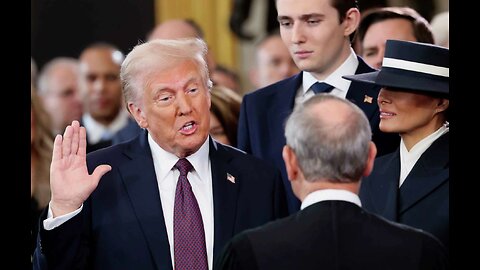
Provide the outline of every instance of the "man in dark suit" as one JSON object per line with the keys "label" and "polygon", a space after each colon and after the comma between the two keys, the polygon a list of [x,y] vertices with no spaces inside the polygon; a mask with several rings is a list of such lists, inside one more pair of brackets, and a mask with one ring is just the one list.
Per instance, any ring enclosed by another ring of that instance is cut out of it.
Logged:
{"label": "man in dark suit", "polygon": [[326,94],[319,94],[296,108],[287,121],[285,131],[287,143],[283,150],[283,156],[294,193],[302,201],[301,210],[293,215],[241,233],[230,241],[216,263],[217,269],[392,269],[446,269],[448,265],[448,256],[442,244],[433,236],[420,230],[389,221],[362,209],[358,193],[361,177],[371,173],[376,152],[375,144],[371,140],[371,129],[367,119],[360,109],[347,100]]}
{"label": "man in dark suit", "polygon": [[206,46],[201,39],[175,40],[158,39],[136,46],[123,62],[121,76],[129,110],[144,131],[134,139],[85,155],[86,147],[85,129],[76,121],[55,139],[51,170],[52,197],[48,210],[42,216],[38,248],[35,254],[34,265],[40,268],[42,263],[50,269],[174,269],[193,269],[186,265],[193,264],[200,269],[212,269],[213,261],[229,239],[241,231],[286,216],[287,210],[281,177],[277,169],[256,158],[231,147],[216,142],[209,137],[210,81],[204,57]]}
{"label": "man in dark suit", "polygon": [[379,87],[350,81],[343,79],[341,75],[350,75],[374,71],[360,57],[356,56],[351,46],[351,39],[360,20],[360,13],[354,0],[340,0],[336,1],[326,0],[277,0],[278,20],[280,24],[280,31],[282,39],[287,46],[296,64],[302,71],[298,74],[244,96],[240,113],[238,133],[238,147],[246,152],[272,162],[281,170],[283,180],[287,195],[287,200],[290,214],[299,210],[300,202],[292,192],[281,155],[285,140],[283,133],[285,119],[291,112],[294,107],[311,97],[317,92],[316,85],[321,82],[332,86],[324,91],[352,101],[363,110],[370,122],[373,133],[373,141],[377,144],[379,155],[394,151],[399,141],[399,136],[380,132],[378,128],[379,118],[379,111],[376,103]]}
{"label": "man in dark suit", "polygon": [[87,136],[87,153],[91,152],[134,137],[140,132],[139,126],[129,115],[125,109],[122,94],[122,87],[120,79],[120,69],[124,56],[122,52],[112,44],[106,43],[95,43],[86,47],[81,53],[79,58],[80,64],[80,72],[79,81],[84,97],[84,113],[79,123],[86,128]]}

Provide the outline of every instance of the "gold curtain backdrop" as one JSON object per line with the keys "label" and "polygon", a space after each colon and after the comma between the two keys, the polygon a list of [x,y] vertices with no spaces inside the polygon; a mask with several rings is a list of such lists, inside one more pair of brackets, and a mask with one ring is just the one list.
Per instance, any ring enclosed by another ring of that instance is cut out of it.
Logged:
{"label": "gold curtain backdrop", "polygon": [[228,25],[232,4],[230,0],[155,0],[155,19],[157,24],[169,19],[186,18],[190,18],[196,21],[202,28],[204,32],[206,41],[215,58],[216,62],[231,68],[237,67],[236,38],[231,32]]}

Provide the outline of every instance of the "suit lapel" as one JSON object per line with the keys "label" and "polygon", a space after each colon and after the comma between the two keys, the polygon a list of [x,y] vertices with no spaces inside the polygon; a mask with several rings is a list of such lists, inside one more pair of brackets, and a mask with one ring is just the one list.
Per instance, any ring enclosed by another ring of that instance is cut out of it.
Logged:
{"label": "suit lapel", "polygon": [[399,149],[397,151],[391,154],[384,156],[381,163],[375,162],[374,168],[377,170],[374,177],[365,182],[368,186],[369,191],[368,196],[371,196],[377,213],[390,220],[396,221],[398,220],[397,203],[398,189],[400,170]]}
{"label": "suit lapel", "polygon": [[412,169],[408,176],[405,180],[400,189],[400,195],[399,199],[400,207],[400,214],[406,211],[415,204],[415,203],[424,198],[438,187],[449,179],[449,133],[446,133],[438,139],[425,151]]}
{"label": "suit lapel", "polygon": [[172,263],[170,254],[170,250],[163,212],[160,198],[157,181],[150,150],[147,140],[147,132],[145,130],[130,146],[124,153],[132,160],[125,165],[119,168],[121,176],[134,210],[145,236],[145,240],[150,249],[152,257],[158,269],[172,269]]}
{"label": "suit lapel", "polygon": [[269,126],[268,131],[271,136],[267,136],[270,147],[264,147],[271,152],[266,156],[276,157],[276,163],[282,167],[283,161],[281,154],[283,147],[286,143],[286,140],[284,134],[284,126],[286,119],[292,111],[295,103],[295,97],[298,89],[302,81],[302,71],[281,85],[278,86],[275,93],[271,95],[272,101],[267,113],[267,122]]}
{"label": "suit lapel", "polygon": [[[223,148],[224,146],[218,144],[210,138],[210,146],[209,155],[211,162],[212,179],[214,207],[214,261],[215,259],[215,254],[219,254],[222,248],[226,243],[234,234],[234,228],[237,206],[237,202],[238,190],[242,180],[238,177],[241,175],[228,164],[232,158],[227,151]],[[232,183],[233,179],[235,183]]]}
{"label": "suit lapel", "polygon": [[[363,110],[369,120],[372,120],[372,118],[377,117],[378,110],[377,99],[380,88],[374,85],[365,83],[352,81],[346,96],[346,100],[347,99],[354,103]],[[358,58],[359,64],[355,73],[355,74],[359,74],[376,71],[370,67],[359,57]]]}

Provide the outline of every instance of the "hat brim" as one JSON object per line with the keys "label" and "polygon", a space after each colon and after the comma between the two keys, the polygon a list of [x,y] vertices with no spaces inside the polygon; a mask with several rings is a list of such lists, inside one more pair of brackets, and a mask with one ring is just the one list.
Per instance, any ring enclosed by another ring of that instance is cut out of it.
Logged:
{"label": "hat brim", "polygon": [[383,68],[383,70],[366,73],[354,75],[343,76],[343,78],[353,81],[363,82],[364,83],[377,85],[383,87],[388,87],[394,90],[400,91],[403,89],[413,92],[417,92],[429,95],[439,95],[447,97],[449,96],[449,87],[448,78],[440,78],[427,75],[423,76],[419,76],[418,73],[412,75],[412,72],[405,71],[399,72],[392,71],[392,70]]}

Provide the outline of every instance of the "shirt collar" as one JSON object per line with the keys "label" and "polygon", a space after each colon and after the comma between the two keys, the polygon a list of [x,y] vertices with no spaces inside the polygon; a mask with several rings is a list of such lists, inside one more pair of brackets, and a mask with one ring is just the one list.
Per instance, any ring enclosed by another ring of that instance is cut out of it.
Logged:
{"label": "shirt collar", "polygon": [[302,210],[307,207],[318,202],[330,200],[337,200],[349,202],[353,203],[361,207],[361,202],[357,194],[351,192],[346,190],[334,189],[325,189],[321,190],[317,190],[308,194],[303,201],[301,205]]}
{"label": "shirt collar", "polygon": [[444,134],[448,132],[449,132],[449,128],[448,124],[444,124],[438,129],[434,132],[421,140],[414,145],[409,152],[406,148],[403,138],[401,138],[401,142],[400,153],[402,157],[407,160],[412,160],[410,159],[418,160],[419,157],[429,148],[432,143]]}
{"label": "shirt collar", "polygon": [[[158,145],[153,139],[150,133],[148,133],[148,140],[152,155],[153,161],[159,171],[156,172],[159,178],[159,181],[163,181],[173,168],[179,158],[175,155],[165,150]],[[208,179],[209,167],[209,136],[207,138],[198,151],[185,158],[192,164],[194,172],[197,172],[201,180]]]}
{"label": "shirt collar", "polygon": [[[342,76],[347,75],[354,75],[356,71],[359,64],[358,58],[352,48],[350,48],[351,53],[343,63],[331,74],[326,78],[323,82],[327,83],[331,85],[335,88],[345,92],[347,92],[350,86],[351,82],[352,81],[342,78]],[[313,75],[312,73],[308,72],[303,72],[302,74],[303,96],[307,92],[314,83],[318,81]]]}
{"label": "shirt collar", "polygon": [[106,126],[100,123],[93,118],[90,113],[85,113],[82,118],[84,127],[85,127],[88,133],[88,141],[91,143],[95,143],[99,141],[104,133],[104,132],[108,131],[114,134],[127,125],[129,115],[127,111],[121,108],[120,111],[114,119],[110,124]]}

